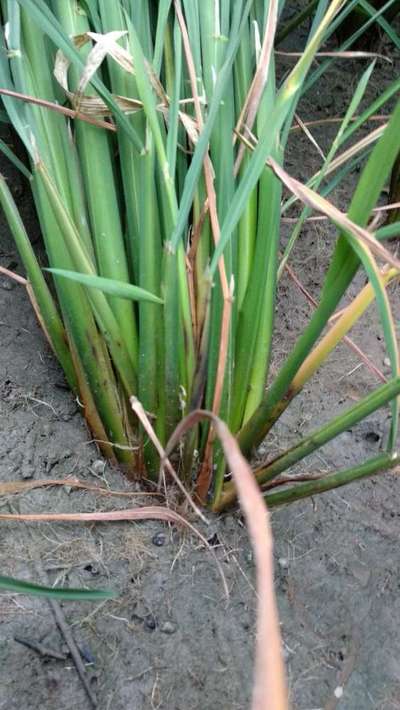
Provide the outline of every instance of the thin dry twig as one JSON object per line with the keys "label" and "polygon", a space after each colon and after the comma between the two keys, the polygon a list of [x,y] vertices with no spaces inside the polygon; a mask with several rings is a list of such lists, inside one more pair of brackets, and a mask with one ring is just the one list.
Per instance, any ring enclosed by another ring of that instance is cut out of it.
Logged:
{"label": "thin dry twig", "polygon": [[[332,173],[338,168],[356,155],[362,152],[366,148],[371,145],[381,137],[387,127],[387,123],[385,123],[374,130],[351,146],[331,161],[329,165],[324,171],[325,177]],[[318,170],[312,177],[313,180],[319,177],[322,170]],[[299,195],[295,195],[296,199],[302,199]]]}
{"label": "thin dry twig", "polygon": [[136,396],[131,396],[130,401],[131,407],[137,416],[150,439],[154,445],[160,457],[162,470],[165,468],[171,476],[178,487],[193,510],[200,518],[204,522],[208,525],[208,520],[193,500],[189,493],[176,473],[170,461],[166,456],[165,451],[153,428],[149,419],[142,405]]}
{"label": "thin dry twig", "polygon": [[295,118],[299,126],[309,140],[314,146],[322,159],[325,161],[326,157],[324,153],[316,140],[309,129],[299,116],[295,112]]}
{"label": "thin dry twig", "polygon": [[27,279],[21,276],[15,272],[10,270],[5,267],[0,266],[0,273],[3,273],[4,275],[20,284],[26,286],[28,283]]}
{"label": "thin dry twig", "polygon": [[270,489],[294,483],[306,482],[319,480],[325,476],[322,474],[313,474],[308,474],[286,475],[281,475],[279,478],[269,481],[265,484],[263,484],[261,488],[263,492],[269,491]]}
{"label": "thin dry twig", "polygon": [[20,284],[24,286],[26,290],[28,296],[39,324],[47,340],[50,347],[53,351],[55,353],[52,341],[49,334],[44,321],[31,284],[27,279],[21,276],[15,272],[8,269],[0,266],[0,273],[2,273],[9,278]]}
{"label": "thin dry twig", "polygon": [[[308,127],[313,127],[322,126],[326,125],[331,124],[343,123],[344,117],[330,117],[322,119],[317,119],[304,122],[304,125]],[[390,117],[384,114],[380,114],[378,115],[374,115],[369,117],[365,122],[377,122],[388,121]],[[290,128],[290,132],[296,132],[301,130],[300,126],[293,126]],[[351,118],[351,122],[354,122],[359,119],[360,115],[356,115]]]}
{"label": "thin dry twig", "polygon": [[118,491],[93,485],[87,484],[79,479],[74,477],[62,479],[41,479],[29,481],[8,481],[0,484],[0,496],[6,496],[13,495],[29,491],[37,488],[59,486],[64,486],[72,488],[77,488],[105,496],[133,497],[138,496],[148,496],[152,497],[161,495],[156,492],[148,492]]}
{"label": "thin dry twig", "polygon": [[[56,623],[67,645],[78,674],[92,707],[97,709],[97,699],[86,673],[85,667],[82,658],[64,614],[60,605],[55,599],[48,598],[48,602],[53,614]],[[36,562],[36,568],[44,584],[49,584],[48,576],[40,562]]]}
{"label": "thin dry twig", "polygon": [[4,513],[0,514],[0,520],[10,521],[41,522],[110,522],[148,520],[158,520],[187,527],[203,541],[207,542],[191,523],[178,513],[172,510],[159,506],[144,506],[142,507],[118,510],[83,513],[51,513],[29,514]]}
{"label": "thin dry twig", "polygon": [[40,642],[32,639],[15,635],[14,637],[14,641],[34,651],[43,657],[48,657],[53,658],[57,660],[61,660],[65,661],[67,657],[65,654],[52,649]]}

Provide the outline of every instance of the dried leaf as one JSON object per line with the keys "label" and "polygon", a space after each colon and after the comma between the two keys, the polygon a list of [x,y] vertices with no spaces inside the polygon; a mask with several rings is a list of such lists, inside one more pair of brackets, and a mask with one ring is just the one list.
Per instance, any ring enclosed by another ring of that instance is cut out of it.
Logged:
{"label": "dried leaf", "polygon": [[[258,66],[251,85],[238,121],[236,129],[238,132],[245,124],[248,131],[252,130],[262,96],[268,79],[268,75],[271,59],[273,52],[278,16],[278,4],[277,0],[270,0],[263,43],[258,61]],[[234,168],[235,174],[238,173],[244,152],[244,146],[240,145]]]}
{"label": "dried leaf", "polygon": [[160,457],[161,463],[161,468],[165,467],[184,496],[192,509],[200,518],[204,523],[209,524],[207,519],[193,500],[176,473],[171,463],[166,455],[161,443],[157,436],[145,411],[141,403],[135,396],[130,396],[130,403],[133,410],[142,424],[144,429],[155,447]]}
{"label": "dried leaf", "polygon": [[205,418],[211,421],[220,440],[237,488],[239,500],[244,513],[252,545],[254,550],[257,570],[257,594],[258,604],[256,646],[255,675],[253,691],[252,710],[287,710],[288,706],[279,624],[273,584],[273,571],[272,536],[267,509],[249,465],[242,454],[236,440],[222,420],[208,411],[196,410],[187,416],[177,427],[166,447],[166,452],[168,456],[187,430]]}
{"label": "dried leaf", "polygon": [[43,479],[28,481],[12,481],[0,483],[0,496],[14,495],[38,488],[57,486],[67,486],[73,488],[77,488],[93,492],[101,495],[126,497],[139,496],[151,496],[160,495],[156,493],[142,492],[117,491],[110,489],[88,484],[77,478],[56,479]]}
{"label": "dried leaf", "polygon": [[[128,71],[133,70],[133,66],[130,54],[116,43],[116,38],[123,36],[125,32],[110,32],[111,37],[91,33],[75,36],[73,40],[76,47],[80,49],[92,36],[105,37],[104,42],[98,41],[89,54],[84,71],[80,80],[77,92],[70,92],[68,81],[68,72],[71,62],[65,56],[61,50],[57,50],[54,68],[54,76],[74,106],[78,106],[81,113],[93,116],[107,116],[112,114],[102,99],[96,96],[84,96],[83,92],[92,77],[108,53]],[[142,103],[136,99],[115,95],[113,97],[121,109],[127,113],[131,113],[142,109]]]}
{"label": "dried leaf", "polygon": [[266,161],[277,176],[288,188],[292,192],[308,206],[317,211],[327,215],[337,226],[353,235],[362,243],[369,248],[371,252],[396,268],[400,270],[400,261],[385,248],[374,236],[371,232],[352,221],[346,214],[342,212],[326,199],[288,174],[274,159],[270,158]]}
{"label": "dried leaf", "polygon": [[92,33],[86,33],[87,40],[92,39],[96,42],[88,54],[85,64],[85,67],[80,79],[78,87],[78,95],[82,94],[93,76],[101,65],[107,55],[109,55],[131,73],[133,73],[133,64],[129,54],[121,47],[117,44],[117,40],[126,35],[127,31],[115,31],[104,34]]}
{"label": "dried leaf", "polygon": [[124,70],[133,75],[134,71],[133,61],[130,53],[119,44],[117,40],[128,34],[127,31],[115,31],[104,34],[89,32],[86,35],[96,43],[93,49],[97,48],[98,55],[103,55],[103,60],[107,54],[114,59]]}

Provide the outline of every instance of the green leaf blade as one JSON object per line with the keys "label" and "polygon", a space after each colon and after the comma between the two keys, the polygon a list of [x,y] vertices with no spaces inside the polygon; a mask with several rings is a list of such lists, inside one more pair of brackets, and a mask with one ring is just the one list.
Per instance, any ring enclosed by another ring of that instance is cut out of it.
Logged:
{"label": "green leaf blade", "polygon": [[10,592],[56,599],[60,600],[79,601],[97,601],[107,599],[115,598],[118,594],[112,590],[91,590],[61,587],[52,587],[36,584],[30,581],[20,580],[8,576],[0,575],[0,589]]}
{"label": "green leaf blade", "polygon": [[135,301],[146,301],[159,304],[163,304],[162,299],[140,287],[114,279],[81,273],[64,269],[54,268],[45,269],[54,275],[75,281],[88,288],[97,289],[109,295]]}

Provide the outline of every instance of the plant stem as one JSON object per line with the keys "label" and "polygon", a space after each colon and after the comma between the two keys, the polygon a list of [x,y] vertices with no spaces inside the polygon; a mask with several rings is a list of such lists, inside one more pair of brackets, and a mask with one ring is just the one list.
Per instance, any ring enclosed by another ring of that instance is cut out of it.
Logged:
{"label": "plant stem", "polygon": [[[345,412],[336,417],[319,429],[304,438],[294,446],[272,461],[258,466],[254,471],[257,482],[261,485],[271,480],[289,468],[368,416],[377,409],[399,395],[400,391],[400,375],[380,387]],[[215,508],[219,510],[226,507],[233,502],[236,496],[236,492],[233,484],[228,482]]]}
{"label": "plant stem", "polygon": [[353,482],[357,480],[371,476],[380,471],[383,472],[395,466],[398,462],[398,456],[384,453],[358,466],[331,474],[317,480],[293,485],[290,488],[265,495],[265,500],[269,509],[270,508],[289,503],[325,492]]}

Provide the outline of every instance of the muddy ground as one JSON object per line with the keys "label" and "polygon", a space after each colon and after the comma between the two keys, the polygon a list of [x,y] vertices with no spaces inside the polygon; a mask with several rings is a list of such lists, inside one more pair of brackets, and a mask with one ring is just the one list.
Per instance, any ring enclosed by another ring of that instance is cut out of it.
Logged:
{"label": "muddy ground", "polygon": [[[183,710],[245,710],[250,704],[254,634],[254,564],[240,513],[233,512],[200,527],[220,559],[231,594],[227,602],[215,562],[195,537],[155,522],[87,525],[2,523],[0,545],[1,572],[23,578],[38,578],[37,563],[40,559],[49,580],[74,586],[111,587],[119,591],[117,599],[103,603],[63,603],[64,613],[85,656],[100,710],[146,709]],[[400,485],[397,471],[272,512],[275,540],[276,584],[292,708],[299,710],[394,710],[400,707],[400,551]],[[117,490],[133,491],[121,474],[102,461],[82,421],[79,406],[65,388],[64,379],[38,327],[23,288],[0,278],[0,482],[72,476]],[[0,709],[55,710],[91,707],[71,661],[46,658],[14,640],[16,636],[39,642],[60,653],[65,650],[47,601],[2,593],[0,600]],[[294,404],[263,447],[271,455],[359,399],[377,380],[347,347],[341,346]],[[381,411],[305,461],[298,470],[316,473],[351,465],[380,450],[387,430],[388,410]],[[117,499],[63,487],[42,489],[0,500],[0,512],[93,511],[144,503],[143,499]],[[317,297],[335,236],[325,223],[315,222],[305,229],[292,258],[292,266],[308,289]],[[285,273],[279,291],[273,370],[277,368],[311,313],[309,305]],[[304,102],[299,113],[303,119],[341,114],[357,77],[353,63],[347,61],[328,74],[310,100]],[[379,319],[372,308],[351,336],[388,375]],[[312,174],[320,160],[307,138],[297,133],[288,156],[288,168],[303,179]],[[20,271],[14,247],[1,221],[0,265]],[[398,68],[380,63],[368,96],[380,90]],[[33,240],[38,235],[29,200],[25,193],[18,197]],[[335,194],[336,203],[346,210],[356,175],[352,175]],[[397,321],[400,315],[399,291],[389,289]],[[330,133],[316,129],[314,135],[325,146]],[[19,181],[7,165],[3,166],[17,192]],[[361,272],[350,292],[355,293],[365,280]]]}

